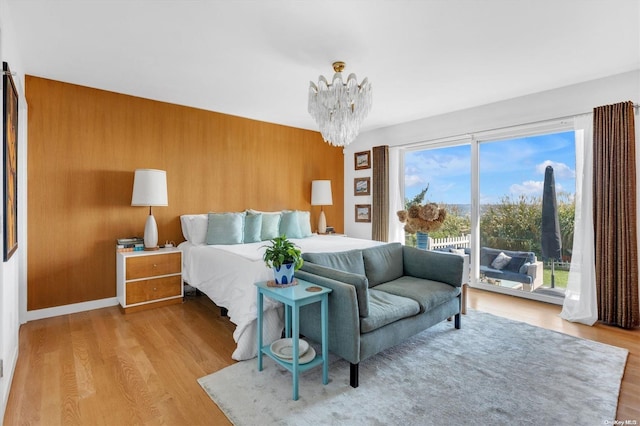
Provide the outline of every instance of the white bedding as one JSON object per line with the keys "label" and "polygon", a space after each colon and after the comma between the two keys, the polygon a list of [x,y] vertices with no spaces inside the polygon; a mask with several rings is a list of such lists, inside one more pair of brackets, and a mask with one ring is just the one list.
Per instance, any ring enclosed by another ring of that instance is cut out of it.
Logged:
{"label": "white bedding", "polygon": [[[273,279],[273,272],[267,267],[262,259],[268,241],[254,243],[230,245],[209,245],[186,242],[179,245],[183,252],[183,275],[184,281],[203,292],[216,304],[227,309],[230,320],[237,326],[233,336],[238,346],[232,355],[232,359],[241,360],[249,359],[257,356],[256,325],[257,311],[255,282],[264,281]],[[304,239],[290,239],[304,252],[337,252],[383,244],[376,241],[357,239],[339,236],[314,235]],[[281,304],[265,297],[264,310],[264,342],[269,343],[280,338],[283,327]]]}

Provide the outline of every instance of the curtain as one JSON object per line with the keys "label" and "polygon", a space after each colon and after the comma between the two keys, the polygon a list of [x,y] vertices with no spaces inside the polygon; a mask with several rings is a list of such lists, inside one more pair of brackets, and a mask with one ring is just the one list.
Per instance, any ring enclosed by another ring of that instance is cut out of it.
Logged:
{"label": "curtain", "polygon": [[594,204],[595,260],[596,282],[599,319],[605,323],[627,328],[640,326],[640,318],[638,298],[638,267],[637,248],[635,134],[633,107],[632,101],[595,108],[593,133],[594,145]]}
{"label": "curtain", "polygon": [[405,237],[404,226],[399,220],[396,212],[404,209],[404,174],[402,169],[404,150],[393,146],[389,151],[389,163],[390,169],[389,192],[389,242],[396,242],[405,243]]}
{"label": "curtain", "polygon": [[593,205],[593,193],[591,189],[593,185],[593,113],[575,117],[574,122],[575,135],[576,165],[575,215],[573,238],[572,257],[569,275],[561,317],[569,321],[592,325],[596,322],[598,317],[596,291],[594,250]]}
{"label": "curtain", "polygon": [[373,147],[373,155],[372,166],[373,170],[372,193],[373,198],[372,213],[372,240],[387,242],[389,238],[389,147],[385,146]]}

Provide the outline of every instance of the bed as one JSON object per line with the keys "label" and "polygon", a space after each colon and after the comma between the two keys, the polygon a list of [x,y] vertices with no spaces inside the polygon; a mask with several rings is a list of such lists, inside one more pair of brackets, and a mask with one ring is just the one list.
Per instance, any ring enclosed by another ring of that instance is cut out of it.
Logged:
{"label": "bed", "polygon": [[[206,214],[181,216],[183,234],[186,240],[178,246],[183,252],[183,278],[186,283],[204,293],[217,305],[227,310],[229,318],[236,326],[233,336],[237,346],[231,357],[236,360],[253,359],[257,354],[256,320],[257,314],[255,282],[273,279],[273,273],[265,264],[262,258],[269,236],[283,231],[304,252],[336,252],[369,247],[380,244],[380,242],[346,237],[337,235],[320,235],[311,233],[308,212],[299,212],[293,221],[298,223],[298,233],[288,225],[289,212],[254,212],[252,216],[260,215],[264,221],[277,221],[275,216],[280,215],[278,227],[271,230],[272,234],[264,233],[259,237],[245,239],[251,232],[244,228],[243,237],[228,237],[213,238],[213,234],[227,234],[235,228],[245,227],[245,221],[254,220],[247,212],[232,213],[236,216],[232,220],[227,217],[216,227],[211,224],[220,218]],[[281,304],[265,297],[264,310],[264,341],[268,343],[280,338],[283,327],[283,316]]]}

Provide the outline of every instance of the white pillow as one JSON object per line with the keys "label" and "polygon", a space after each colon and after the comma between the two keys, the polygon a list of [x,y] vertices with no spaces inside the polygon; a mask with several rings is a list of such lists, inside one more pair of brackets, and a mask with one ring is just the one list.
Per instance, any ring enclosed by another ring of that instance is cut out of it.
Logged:
{"label": "white pillow", "polygon": [[208,214],[193,214],[191,215],[180,215],[183,237],[192,244],[200,245],[205,244],[208,226]]}
{"label": "white pillow", "polygon": [[505,252],[500,252],[499,254],[494,260],[491,265],[492,268],[500,270],[507,266],[512,258],[504,253]]}

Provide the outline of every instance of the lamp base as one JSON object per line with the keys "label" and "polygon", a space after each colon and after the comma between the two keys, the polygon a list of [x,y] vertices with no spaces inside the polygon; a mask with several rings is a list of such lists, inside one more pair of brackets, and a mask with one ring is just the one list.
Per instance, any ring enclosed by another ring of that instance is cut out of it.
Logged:
{"label": "lamp base", "polygon": [[149,214],[146,221],[144,233],[144,244],[145,250],[158,250],[158,235],[157,224],[153,215]]}
{"label": "lamp base", "polygon": [[326,232],[327,225],[326,224],[326,217],[324,211],[321,211],[319,218],[318,227],[318,233],[321,234],[325,234]]}

